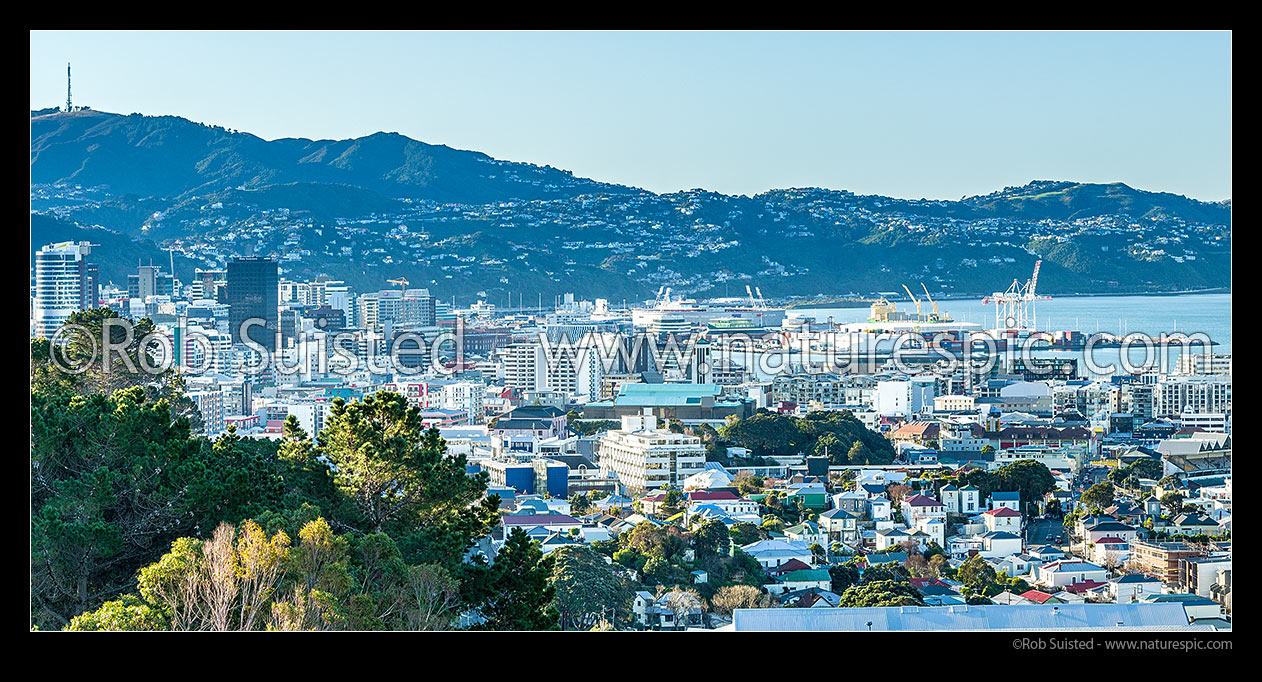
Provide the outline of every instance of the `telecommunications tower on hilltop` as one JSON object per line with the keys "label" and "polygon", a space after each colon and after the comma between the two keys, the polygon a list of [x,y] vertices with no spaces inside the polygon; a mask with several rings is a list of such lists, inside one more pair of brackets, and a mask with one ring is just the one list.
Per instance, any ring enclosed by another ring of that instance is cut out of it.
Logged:
{"label": "telecommunications tower on hilltop", "polygon": [[69,112],[73,110],[72,106],[71,87],[71,65],[69,61],[67,64],[67,92],[66,111]]}

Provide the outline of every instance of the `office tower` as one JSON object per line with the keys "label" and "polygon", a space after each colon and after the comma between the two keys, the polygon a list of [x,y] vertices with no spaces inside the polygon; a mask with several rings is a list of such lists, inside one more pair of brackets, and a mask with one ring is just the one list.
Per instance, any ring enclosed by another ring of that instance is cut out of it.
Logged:
{"label": "office tower", "polygon": [[218,294],[224,288],[226,273],[222,270],[205,270],[198,268],[195,273],[194,280],[191,287],[192,291],[190,298],[195,299],[215,300],[221,302],[227,302]]}
{"label": "office tower", "polygon": [[252,326],[247,333],[249,338],[270,351],[276,351],[276,335],[279,330],[279,274],[277,262],[266,258],[248,257],[232,259],[227,266],[227,296],[229,308],[230,331],[233,343],[245,343],[241,335],[241,329],[246,320],[261,319],[264,326]]}
{"label": "office tower", "polygon": [[128,290],[129,298],[143,300],[150,296],[174,296],[174,275],[161,273],[161,267],[152,265],[146,266],[138,266],[138,273],[128,275]]}
{"label": "office tower", "polygon": [[86,241],[76,242],[64,242],[43,246],[35,257],[34,335],[49,339],[73,312],[95,307],[99,300],[99,277],[96,265],[85,260],[91,253],[92,244]]}

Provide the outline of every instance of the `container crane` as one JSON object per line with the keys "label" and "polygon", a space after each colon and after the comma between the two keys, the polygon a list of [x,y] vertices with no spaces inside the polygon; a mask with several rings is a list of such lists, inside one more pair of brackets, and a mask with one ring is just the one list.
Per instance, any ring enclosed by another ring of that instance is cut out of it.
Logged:
{"label": "container crane", "polygon": [[902,286],[915,306],[917,313],[917,317],[922,317],[921,304],[919,300],[918,300],[907,286],[908,285],[904,284]]}

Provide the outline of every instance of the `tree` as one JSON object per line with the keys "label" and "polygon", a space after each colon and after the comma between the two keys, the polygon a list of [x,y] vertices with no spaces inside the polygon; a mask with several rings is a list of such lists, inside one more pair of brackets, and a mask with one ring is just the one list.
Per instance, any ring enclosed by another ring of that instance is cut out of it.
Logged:
{"label": "tree", "polygon": [[483,497],[488,480],[485,472],[469,476],[464,455],[449,455],[437,428],[425,429],[418,408],[410,407],[401,395],[384,391],[350,403],[335,399],[324,429],[320,432],[318,448],[334,465],[336,486],[354,503],[365,530],[398,532],[405,555],[424,562],[436,561],[448,566],[455,566],[476,538],[485,535],[498,520],[498,496]]}
{"label": "tree", "polygon": [[894,484],[887,487],[887,492],[892,506],[896,506],[900,504],[902,500],[913,492],[910,486],[903,484]]}
{"label": "tree", "polygon": [[601,556],[587,546],[581,545],[565,545],[551,553],[552,565],[549,581],[555,593],[553,605],[558,614],[561,629],[589,629],[603,621],[614,623],[625,594],[624,587]]}
{"label": "tree", "polygon": [[161,554],[163,548],[182,533],[192,531],[195,518],[205,516],[193,505],[191,488],[198,485],[207,466],[200,444],[190,437],[188,420],[173,419],[166,401],[151,402],[142,387],[134,387],[106,396],[97,394],[84,397],[31,393],[31,592],[34,624],[45,627],[63,627],[75,616],[117,597],[132,584],[136,570]]}
{"label": "tree", "polygon": [[731,585],[720,587],[710,601],[711,608],[715,614],[729,619],[736,609],[770,608],[770,597],[757,587],[746,585]]}
{"label": "tree", "polygon": [[153,631],[170,629],[170,625],[162,610],[134,595],[128,594],[117,600],[107,602],[94,611],[85,612],[72,619],[65,629],[71,631]]}
{"label": "tree", "polygon": [[840,595],[848,588],[860,582],[860,572],[854,562],[850,561],[842,564],[831,566],[828,569],[831,581],[830,590],[835,593]]}
{"label": "tree", "polygon": [[847,463],[859,465],[866,464],[870,464],[871,456],[865,444],[861,441],[855,441],[847,453]]}
{"label": "tree", "polygon": [[691,534],[692,543],[697,560],[709,568],[713,566],[715,561],[722,555],[726,554],[730,544],[728,529],[724,523],[715,519],[710,519],[700,524]]}
{"label": "tree", "polygon": [[730,538],[732,543],[738,546],[744,546],[758,541],[765,538],[758,527],[749,522],[736,522],[728,530]]}
{"label": "tree", "polygon": [[683,510],[687,503],[688,499],[680,490],[672,489],[665,492],[662,502],[659,504],[660,516],[669,517],[679,513]]}
{"label": "tree", "polygon": [[199,542],[191,538],[180,538],[173,543],[171,550],[157,562],[140,570],[137,582],[141,597],[162,610],[174,630],[254,630],[262,627],[273,595],[283,575],[290,542],[286,534],[278,532],[269,539],[258,524],[247,522],[239,529],[222,523],[208,540]]}
{"label": "tree", "polygon": [[1095,508],[1104,509],[1112,505],[1114,498],[1114,488],[1113,484],[1107,481],[1101,481],[1090,488],[1082,494],[1081,500],[1084,505]]}
{"label": "tree", "polygon": [[[53,347],[48,340],[33,339],[31,343],[31,372],[32,394],[59,395],[110,395],[117,391],[135,387],[143,390],[147,400],[154,403],[164,400],[170,405],[172,420],[186,419],[194,432],[200,431],[202,426],[201,415],[195,403],[184,395],[184,379],[173,366],[160,371],[147,351],[152,349],[145,340],[155,334],[156,328],[149,318],[133,321],[123,318],[108,306],[73,312],[66,321],[67,328],[79,328],[84,332],[68,334],[65,347]],[[114,349],[109,353],[108,368],[103,348],[107,330],[109,343]],[[63,368],[81,368],[79,373],[66,372]],[[128,339],[128,326],[132,335]]]}
{"label": "tree", "polygon": [[963,583],[972,590],[980,594],[990,590],[997,583],[997,572],[982,558],[980,554],[976,554],[965,560],[956,571],[956,579]]}
{"label": "tree", "polygon": [[843,607],[875,607],[925,605],[923,599],[919,593],[908,581],[880,580],[851,586],[842,593],[839,605]]}
{"label": "tree", "polygon": [[586,493],[576,493],[570,497],[571,510],[573,514],[580,515],[586,514],[591,509],[591,501],[589,497]]}
{"label": "tree", "polygon": [[557,627],[559,615],[552,603],[556,592],[550,582],[552,571],[551,562],[543,556],[537,544],[520,528],[514,528],[496,558],[490,570],[490,597],[482,607],[481,612],[485,620],[478,628],[489,630],[549,630]]}
{"label": "tree", "polygon": [[1185,497],[1181,492],[1170,492],[1161,496],[1160,501],[1162,507],[1166,509],[1170,515],[1177,515],[1181,511]]}

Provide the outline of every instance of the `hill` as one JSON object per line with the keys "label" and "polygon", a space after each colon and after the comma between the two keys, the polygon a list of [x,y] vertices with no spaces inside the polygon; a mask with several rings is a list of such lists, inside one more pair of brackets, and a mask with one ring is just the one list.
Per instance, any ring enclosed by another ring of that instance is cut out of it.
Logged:
{"label": "hill", "polygon": [[[1039,288],[1049,294],[1174,291],[1231,287],[1231,205],[1126,186],[1043,180],[959,200],[903,199],[818,188],[775,189],[752,197],[693,190],[663,194],[573,177],[568,171],[507,161],[383,132],[351,140],[272,140],[176,117],[31,111],[31,210],[149,242],[141,250],[170,247],[199,267],[220,268],[233,256],[248,252],[280,258],[287,278],[331,276],[364,291],[387,286],[386,280],[402,276],[443,296],[499,302],[568,292],[613,300],[651,298],[660,287],[693,296],[741,296],[747,284],[759,286],[767,297],[869,295],[923,282],[938,297],[982,295],[1029,277],[1035,259],[1044,259]],[[67,229],[32,220],[32,248],[60,239]]]}
{"label": "hill", "polygon": [[479,203],[516,199],[568,197],[587,192],[626,189],[575,177],[569,172],[549,167],[495,160],[486,154],[419,142],[393,132],[346,140],[314,140],[291,138],[268,141],[256,136],[173,116],[124,115],[89,110],[66,113],[31,113],[31,175],[33,183],[71,183],[89,187],[104,185],[114,194],[174,198],[203,194],[235,187],[255,188],[266,185],[297,183],[336,184],[361,187],[387,197]]}

